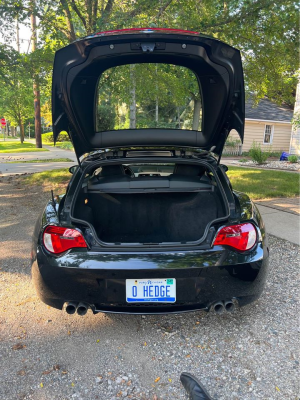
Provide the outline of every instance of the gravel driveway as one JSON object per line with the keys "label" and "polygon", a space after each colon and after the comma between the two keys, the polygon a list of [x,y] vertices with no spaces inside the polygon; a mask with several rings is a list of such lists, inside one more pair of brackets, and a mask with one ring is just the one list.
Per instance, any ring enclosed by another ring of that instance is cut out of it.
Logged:
{"label": "gravel driveway", "polygon": [[38,300],[31,282],[29,260],[31,236],[36,217],[48,196],[38,188],[24,188],[15,180],[2,179],[0,183],[0,297],[1,301],[0,322],[0,399],[33,399],[37,400],[90,399],[108,400],[113,399],[185,399],[184,391],[179,382],[180,371],[188,371],[198,376],[215,399],[233,400],[274,399],[298,400],[299,347],[297,317],[299,262],[299,248],[291,243],[269,236],[271,250],[270,271],[267,286],[260,300],[232,314],[215,315],[202,312],[178,315],[157,316],[93,315],[89,312],[85,317],[74,316],[49,308]]}

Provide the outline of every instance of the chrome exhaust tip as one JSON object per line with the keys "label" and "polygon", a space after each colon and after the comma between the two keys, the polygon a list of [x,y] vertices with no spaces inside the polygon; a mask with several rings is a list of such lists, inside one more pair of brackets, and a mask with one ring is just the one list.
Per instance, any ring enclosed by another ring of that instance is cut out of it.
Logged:
{"label": "chrome exhaust tip", "polygon": [[216,302],[213,306],[214,311],[218,314],[222,314],[224,311],[224,306],[223,302],[219,301],[221,302]]}
{"label": "chrome exhaust tip", "polygon": [[73,302],[68,302],[66,305],[66,309],[65,309],[68,315],[69,314],[74,314],[76,311],[77,307],[77,303]]}
{"label": "chrome exhaust tip", "polygon": [[77,309],[77,314],[81,316],[83,316],[87,313],[89,306],[86,304],[81,302],[81,303],[78,304]]}
{"label": "chrome exhaust tip", "polygon": [[235,308],[235,304],[230,300],[231,301],[225,301],[224,304],[225,310],[230,313],[234,312]]}

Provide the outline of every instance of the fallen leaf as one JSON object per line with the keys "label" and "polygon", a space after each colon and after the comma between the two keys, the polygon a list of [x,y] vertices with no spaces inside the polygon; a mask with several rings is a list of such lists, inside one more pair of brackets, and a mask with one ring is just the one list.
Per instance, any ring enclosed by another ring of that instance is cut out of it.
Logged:
{"label": "fallen leaf", "polygon": [[68,331],[68,335],[71,335],[71,331]]}
{"label": "fallen leaf", "polygon": [[172,379],[169,378],[169,380],[168,378],[169,382],[172,382]]}
{"label": "fallen leaf", "polygon": [[71,385],[73,387],[76,385],[72,382]]}
{"label": "fallen leaf", "polygon": [[277,386],[275,387],[278,392],[280,392],[280,390]]}
{"label": "fallen leaf", "polygon": [[97,339],[96,342],[99,343],[100,341],[101,340]]}
{"label": "fallen leaf", "polygon": [[21,370],[17,372],[17,375],[22,376],[24,376],[26,374],[25,370]]}
{"label": "fallen leaf", "polygon": [[196,325],[199,325],[201,323],[198,321],[197,320]]}
{"label": "fallen leaf", "polygon": [[160,377],[157,377],[154,381],[156,384],[160,379]]}
{"label": "fallen leaf", "polygon": [[25,345],[21,343],[19,343],[15,344],[12,348],[14,350],[18,350],[26,348],[26,345]]}
{"label": "fallen leaf", "polygon": [[147,346],[147,342],[144,342],[144,346]]}
{"label": "fallen leaf", "polygon": [[40,387],[43,388],[44,384],[43,386],[43,383],[40,383]]}
{"label": "fallen leaf", "polygon": [[31,297],[29,298],[28,298],[21,302],[17,304],[16,305],[16,306],[20,306],[25,304],[29,302],[33,302],[33,301],[37,300],[37,297]]}
{"label": "fallen leaf", "polygon": [[59,364],[57,364],[53,366],[53,370],[58,371],[56,370],[60,370],[60,368],[61,368]]}
{"label": "fallen leaf", "polygon": [[66,370],[62,370],[62,374],[67,374],[68,372]]}
{"label": "fallen leaf", "polygon": [[187,357],[185,358],[188,358],[192,356],[189,354],[185,356]]}
{"label": "fallen leaf", "polygon": [[47,370],[43,372],[42,371],[42,375],[46,375],[50,374],[53,370]]}

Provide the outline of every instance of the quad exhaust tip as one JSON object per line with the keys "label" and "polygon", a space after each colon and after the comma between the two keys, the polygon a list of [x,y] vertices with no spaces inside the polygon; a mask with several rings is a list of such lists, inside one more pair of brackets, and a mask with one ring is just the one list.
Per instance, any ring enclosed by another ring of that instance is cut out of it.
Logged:
{"label": "quad exhaust tip", "polygon": [[68,314],[74,314],[77,312],[78,315],[82,316],[86,315],[87,312],[89,308],[89,305],[85,303],[81,302],[80,303],[74,302],[68,302],[66,303],[66,307],[65,309]]}
{"label": "quad exhaust tip", "polygon": [[227,312],[232,313],[235,309],[235,304],[231,301],[225,301],[224,303],[224,307]]}
{"label": "quad exhaust tip", "polygon": [[218,314],[222,314],[224,311],[224,306],[223,302],[216,302],[213,307],[214,311]]}
{"label": "quad exhaust tip", "polygon": [[69,314],[75,314],[77,307],[77,303],[73,302],[68,302],[66,306],[66,312]]}
{"label": "quad exhaust tip", "polygon": [[87,313],[89,306],[86,304],[81,302],[81,303],[78,304],[77,309],[77,314],[81,316],[83,316]]}
{"label": "quad exhaust tip", "polygon": [[235,305],[233,301],[232,300],[228,300],[226,301],[219,301],[213,304],[210,310],[212,310],[216,312],[217,314],[221,314],[225,311],[229,313],[232,313],[235,309]]}

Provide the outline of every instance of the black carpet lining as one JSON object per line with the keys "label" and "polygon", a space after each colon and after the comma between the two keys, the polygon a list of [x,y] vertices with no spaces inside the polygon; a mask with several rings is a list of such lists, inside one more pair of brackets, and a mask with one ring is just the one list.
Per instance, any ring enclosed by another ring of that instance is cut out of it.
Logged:
{"label": "black carpet lining", "polygon": [[74,214],[75,218],[85,219],[93,225],[101,241],[114,243],[151,243],[196,241],[202,237],[208,222],[225,215],[219,196],[214,192],[197,193],[184,193],[110,194],[88,194],[88,204],[85,204],[83,196],[79,196]]}

